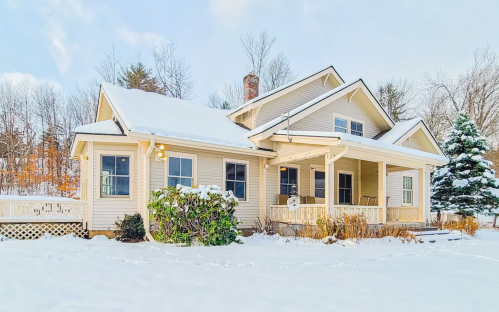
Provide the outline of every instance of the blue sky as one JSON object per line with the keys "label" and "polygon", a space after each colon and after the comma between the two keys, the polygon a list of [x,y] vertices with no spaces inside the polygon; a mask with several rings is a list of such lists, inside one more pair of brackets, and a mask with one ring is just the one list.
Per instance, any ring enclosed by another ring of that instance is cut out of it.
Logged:
{"label": "blue sky", "polygon": [[151,45],[162,41],[175,43],[181,55],[191,63],[195,84],[195,100],[205,102],[209,93],[227,82],[241,81],[247,70],[239,39],[247,33],[265,30],[272,36],[278,37],[273,52],[284,52],[298,75],[304,75],[332,64],[346,81],[362,77],[370,85],[376,85],[377,81],[393,78],[420,79],[425,72],[434,73],[438,68],[455,76],[471,65],[473,49],[489,43],[493,51],[499,52],[499,23],[497,16],[499,1],[356,1],[272,0],[144,1],[46,0],[0,0],[0,77],[16,77],[15,73],[30,74],[37,79],[52,81],[69,90],[77,81],[82,83],[97,75],[93,67],[113,45],[120,50],[123,58],[139,59],[151,66],[150,51]]}

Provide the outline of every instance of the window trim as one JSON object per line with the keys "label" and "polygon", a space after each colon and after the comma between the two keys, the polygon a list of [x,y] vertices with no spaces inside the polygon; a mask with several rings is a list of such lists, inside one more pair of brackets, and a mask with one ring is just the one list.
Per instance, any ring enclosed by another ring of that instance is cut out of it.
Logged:
{"label": "window trim", "polygon": [[231,163],[242,164],[246,165],[246,170],[245,175],[246,189],[245,188],[246,195],[246,200],[238,200],[239,203],[249,203],[250,201],[250,189],[249,185],[250,181],[249,169],[250,171],[249,161],[245,160],[232,159],[228,158],[223,158],[223,184],[222,188],[226,193],[226,163]]}
{"label": "window trim", "polygon": [[[349,120],[345,118],[337,116],[334,116],[333,119],[333,129],[335,133],[336,131],[336,127],[343,129],[345,129],[346,133],[349,133]],[[346,123],[346,128],[344,128],[340,126],[336,126],[335,122],[336,120],[337,119],[344,120]]]}
{"label": "window trim", "polygon": [[336,170],[335,183],[335,200],[337,201],[337,205],[347,204],[349,203],[340,203],[339,200],[339,175],[342,174],[348,174],[352,176],[352,191],[351,200],[350,204],[353,205],[354,204],[355,192],[355,172],[351,171],[341,170]]}
{"label": "window trim", "polygon": [[[135,165],[134,158],[134,152],[129,150],[125,151],[121,150],[97,150],[97,168],[96,180],[98,188],[96,200],[105,201],[130,201],[134,200],[134,169]],[[102,161],[102,156],[129,156],[129,166],[130,164],[129,173],[130,184],[129,187],[129,196],[118,195],[116,196],[109,196],[103,197],[101,189],[102,189],[101,181]]]}
{"label": "window trim", "polygon": [[[314,197],[317,204],[317,197],[315,197],[315,177],[313,174],[316,171],[324,172],[325,174],[325,167],[324,165],[320,165],[310,164],[310,196]],[[322,202],[322,199],[324,199],[324,204],[325,202],[325,196],[324,198],[319,198]]]}
{"label": "window trim", "polygon": [[301,193],[301,174],[300,165],[294,164],[283,164],[282,166],[280,165],[277,166],[278,173],[277,186],[277,194],[280,194],[280,190],[281,182],[280,184],[281,178],[281,167],[292,168],[296,168],[297,170],[297,179],[298,183],[297,188],[297,195],[299,196],[303,196]]}
{"label": "window trim", "polygon": [[[407,207],[413,207],[414,205],[415,185],[415,175],[411,173],[402,173],[401,190],[402,190],[401,201],[401,205]],[[404,203],[404,190],[405,192],[404,185],[404,178],[406,177],[411,177],[412,179],[412,192],[411,203]]]}
{"label": "window trim", "polygon": [[362,120],[337,113],[334,112],[333,115],[333,132],[335,129],[335,122],[334,124],[335,118],[340,118],[346,120],[347,120],[347,133],[353,135],[351,132],[351,121],[362,124],[363,131],[362,133],[362,137],[365,137],[365,122]]}
{"label": "window trim", "polygon": [[168,158],[167,159],[164,163],[164,187],[168,187],[169,165],[169,158],[172,157],[191,159],[192,159],[193,166],[192,170],[193,174],[192,181],[192,187],[194,187],[198,185],[197,180],[197,155],[195,154],[184,153],[178,152],[168,151],[164,151],[164,155]]}

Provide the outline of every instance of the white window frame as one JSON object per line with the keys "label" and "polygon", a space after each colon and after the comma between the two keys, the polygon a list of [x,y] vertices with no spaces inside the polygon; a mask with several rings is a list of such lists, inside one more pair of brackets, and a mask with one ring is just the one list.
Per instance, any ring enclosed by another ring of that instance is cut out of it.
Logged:
{"label": "white window frame", "polygon": [[168,158],[165,162],[164,173],[164,183],[165,187],[168,187],[169,165],[169,158],[172,157],[191,159],[192,161],[193,166],[192,171],[193,176],[192,179],[192,185],[193,187],[198,185],[197,180],[197,155],[195,154],[184,153],[178,152],[168,151],[164,151],[164,155]]}
{"label": "white window frame", "polygon": [[[315,197],[315,174],[314,176],[315,171],[325,172],[325,166],[323,165],[318,165],[310,164],[310,196],[315,198],[316,203],[323,204],[325,203],[325,197],[323,198],[319,198]],[[322,200],[324,200],[324,203],[322,203]],[[320,202],[317,201],[319,200]]]}
{"label": "white window frame", "polygon": [[362,133],[362,137],[366,136],[365,135],[365,122],[362,120],[354,118],[344,115],[336,113],[333,113],[333,132],[335,129],[335,119],[338,118],[342,119],[347,120],[347,133],[350,134],[351,134],[351,121],[362,124],[362,129],[363,129]]}
{"label": "white window frame", "polygon": [[[401,187],[402,191],[402,195],[401,202],[402,206],[408,206],[410,207],[414,205],[414,197],[415,187],[414,182],[415,184],[415,178],[414,174],[404,173],[402,175]],[[404,179],[405,177],[409,177],[412,178],[412,190],[411,203],[404,203],[404,191],[406,191],[406,189],[404,189]]]}
{"label": "white window frame", "polygon": [[339,200],[339,175],[342,174],[348,174],[352,176],[352,189],[351,200],[350,204],[354,204],[355,184],[355,172],[351,171],[341,170],[336,170],[336,176],[335,185],[336,185],[335,189],[335,194],[337,194],[337,201],[338,205],[345,204],[349,204],[347,203],[340,203]]}
{"label": "white window frame", "polygon": [[246,196],[246,200],[238,200],[239,203],[249,203],[250,201],[250,189],[249,185],[250,181],[249,169],[250,171],[249,161],[245,160],[232,159],[228,158],[223,158],[223,189],[225,193],[226,191],[226,163],[231,163],[242,164],[246,165],[245,177],[246,189],[245,188]]}
{"label": "white window frame", "polygon": [[[134,198],[134,166],[135,168],[134,155],[135,154],[133,151],[113,150],[97,150],[97,161],[96,184],[98,187],[97,195],[97,199],[103,201],[132,201]],[[130,180],[129,189],[129,196],[124,195],[120,196],[109,196],[103,197],[102,194],[101,176],[102,166],[102,156],[125,156],[129,157],[129,182]],[[90,190],[91,192],[94,190]]]}
{"label": "white window frame", "polygon": [[292,164],[284,164],[281,166],[282,165],[278,165],[278,171],[277,190],[277,194],[280,194],[281,168],[281,167],[292,168],[296,168],[297,170],[297,178],[298,182],[297,189],[297,195],[302,196],[304,195],[302,194],[301,193],[301,180],[300,165]]}

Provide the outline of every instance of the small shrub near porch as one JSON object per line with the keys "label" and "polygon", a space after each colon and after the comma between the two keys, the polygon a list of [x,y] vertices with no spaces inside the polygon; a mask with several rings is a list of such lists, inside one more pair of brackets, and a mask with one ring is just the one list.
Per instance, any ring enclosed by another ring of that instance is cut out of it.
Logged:
{"label": "small shrub near porch", "polygon": [[142,217],[139,213],[132,215],[125,215],[123,220],[119,219],[115,222],[116,228],[116,240],[124,242],[129,242],[133,243],[137,242],[142,241],[145,235],[144,223]]}
{"label": "small shrub near porch", "polygon": [[208,246],[227,245],[233,242],[240,242],[236,237],[240,234],[236,227],[240,223],[234,215],[238,200],[231,192],[223,192],[219,186],[201,186],[194,188],[179,185],[175,187],[170,187],[156,190],[152,193],[153,197],[148,206],[154,217],[160,226],[159,230],[155,235],[156,240],[168,243],[179,243],[188,245],[198,243]]}

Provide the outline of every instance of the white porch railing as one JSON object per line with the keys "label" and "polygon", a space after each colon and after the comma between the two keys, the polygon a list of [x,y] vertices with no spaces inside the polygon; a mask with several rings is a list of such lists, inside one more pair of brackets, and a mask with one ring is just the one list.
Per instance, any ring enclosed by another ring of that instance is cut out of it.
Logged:
{"label": "white porch railing", "polygon": [[87,203],[84,201],[64,201],[26,200],[20,199],[18,200],[0,200],[0,223],[20,223],[43,222],[84,222],[85,220]]}
{"label": "white porch railing", "polygon": [[276,221],[296,223],[311,223],[315,224],[318,218],[325,216],[326,209],[324,204],[303,204],[296,210],[290,212],[287,205],[270,205],[270,216],[271,220]]}
{"label": "white porch railing", "polygon": [[[290,212],[287,205],[270,205],[270,218],[274,221],[297,223],[308,223],[315,224],[318,218],[326,215],[326,211],[325,204],[317,204],[309,205],[305,204],[300,206],[297,210]],[[363,213],[366,217],[368,223],[380,223],[381,221],[382,207],[378,206],[366,206],[344,205],[335,205],[331,215],[333,218],[337,218],[342,214],[358,214]]]}
{"label": "white porch railing", "polygon": [[345,205],[334,205],[334,209],[331,214],[333,218],[337,218],[343,214],[359,214],[363,213],[366,218],[368,223],[382,223],[382,206],[367,206]]}
{"label": "white porch railing", "polygon": [[388,207],[387,210],[387,221],[418,221],[418,214],[419,208],[417,207]]}

